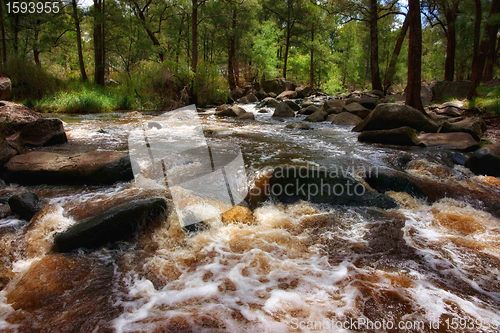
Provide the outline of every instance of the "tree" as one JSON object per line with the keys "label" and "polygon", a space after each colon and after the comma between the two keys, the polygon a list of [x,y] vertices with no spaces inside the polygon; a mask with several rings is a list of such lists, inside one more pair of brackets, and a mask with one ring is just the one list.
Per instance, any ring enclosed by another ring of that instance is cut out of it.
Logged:
{"label": "tree", "polygon": [[384,93],[388,90],[392,84],[392,82],[396,69],[397,61],[403,45],[404,40],[408,30],[409,22],[408,15],[406,15],[398,36],[394,49],[391,56],[390,61],[385,74],[384,81]]}
{"label": "tree", "polygon": [[77,46],[78,60],[80,72],[80,76],[82,81],[88,81],[88,78],[86,72],[83,54],[82,40],[80,23],[80,19],[79,15],[78,10],[77,0],[72,0],[72,14],[74,22],[76,35],[76,42]]}
{"label": "tree", "polygon": [[93,0],[94,6],[93,38],[94,40],[94,82],[99,85],[104,86],[105,84],[105,69],[106,65],[105,42],[105,0]]}
{"label": "tree", "polygon": [[415,108],[423,111],[423,107],[421,99],[421,68],[422,46],[422,31],[420,13],[420,0],[408,0],[409,10],[408,9],[409,32],[408,69],[406,95],[406,104]]}
{"label": "tree", "polygon": [[2,46],[2,50],[1,59],[0,57],[1,62],[0,63],[7,63],[7,54],[6,35],[5,26],[4,22],[5,22],[3,11],[4,13],[4,1],[0,0],[0,37],[2,41],[1,48]]}

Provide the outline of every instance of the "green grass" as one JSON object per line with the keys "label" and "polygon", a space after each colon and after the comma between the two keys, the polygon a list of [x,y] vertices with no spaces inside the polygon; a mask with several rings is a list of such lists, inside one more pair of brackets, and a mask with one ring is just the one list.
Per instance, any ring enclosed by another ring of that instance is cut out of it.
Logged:
{"label": "green grass", "polygon": [[469,107],[477,107],[486,112],[492,113],[500,116],[500,86],[480,86],[477,90],[478,96],[469,102]]}
{"label": "green grass", "polygon": [[133,107],[132,98],[125,94],[113,90],[81,85],[66,91],[60,91],[51,96],[42,99],[38,101],[27,101],[25,104],[32,107],[41,112],[68,113],[99,113],[123,110],[129,110]]}

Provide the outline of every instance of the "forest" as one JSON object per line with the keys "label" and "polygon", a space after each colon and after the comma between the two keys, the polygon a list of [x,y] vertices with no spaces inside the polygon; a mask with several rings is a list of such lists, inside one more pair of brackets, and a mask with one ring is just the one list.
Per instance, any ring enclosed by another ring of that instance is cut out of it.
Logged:
{"label": "forest", "polygon": [[[161,1],[141,0],[57,1],[58,10],[50,13],[8,13],[12,1],[2,0],[0,33],[1,43],[0,71],[13,78],[15,98],[44,111],[91,112],[124,109],[167,109],[193,102],[199,105],[214,105],[226,102],[235,88],[258,84],[263,80],[282,77],[297,83],[310,86],[329,94],[364,89],[375,89],[386,93],[403,91],[408,81],[420,81],[429,84],[437,80],[473,80],[476,84],[491,81],[496,75],[500,44],[497,35],[499,20],[498,0],[424,0],[414,4],[413,23],[410,11],[412,3],[405,0],[320,0],[316,1],[304,0],[271,1],[265,0],[219,0]],[[474,89],[469,97],[477,95]]]}

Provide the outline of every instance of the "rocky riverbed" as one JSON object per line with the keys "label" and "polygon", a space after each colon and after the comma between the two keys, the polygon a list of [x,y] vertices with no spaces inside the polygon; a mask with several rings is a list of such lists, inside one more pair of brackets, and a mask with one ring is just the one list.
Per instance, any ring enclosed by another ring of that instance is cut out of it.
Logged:
{"label": "rocky riverbed", "polygon": [[[428,108],[429,117],[397,104],[390,104],[375,92],[355,93],[339,99],[321,95],[305,96],[303,88],[283,91],[271,97],[244,95],[238,104],[200,110],[199,117],[208,143],[221,146],[238,144],[243,154],[250,191],[247,200],[232,208],[212,199],[186,196],[184,201],[195,203],[201,217],[207,211],[220,211],[219,218],[205,220],[202,228],[187,230],[180,225],[168,192],[142,189],[134,185],[127,157],[127,133],[158,115],[140,113],[64,116],[61,123],[24,110],[24,121],[4,138],[2,179],[8,182],[0,188],[0,331],[139,332],[313,331],[338,332],[354,330],[354,326],[339,327],[340,323],[360,320],[408,325],[406,331],[433,332],[496,332],[500,323],[499,247],[500,188],[497,145],[480,146],[499,135],[489,118],[489,128],[475,110],[465,110],[462,105],[438,105]],[[291,184],[298,186],[320,183],[362,185],[365,191],[354,198],[343,195],[278,195],[272,191],[273,186]],[[42,142],[18,138],[36,138],[25,126],[34,122],[53,124]],[[278,177],[285,169],[290,178]],[[366,328],[360,331],[380,331]]]}

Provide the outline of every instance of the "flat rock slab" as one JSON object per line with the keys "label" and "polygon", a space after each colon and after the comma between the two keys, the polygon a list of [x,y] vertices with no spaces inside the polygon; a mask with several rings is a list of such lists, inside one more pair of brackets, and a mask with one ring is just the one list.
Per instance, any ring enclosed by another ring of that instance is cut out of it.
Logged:
{"label": "flat rock slab", "polygon": [[127,181],[133,179],[133,174],[128,153],[124,152],[110,151],[97,151],[93,152],[76,154],[62,154],[47,152],[32,152],[25,154],[14,156],[4,165],[5,171],[4,179],[10,182],[24,185],[37,184],[112,184],[119,181]]}
{"label": "flat rock slab", "polygon": [[167,212],[167,204],[164,198],[152,198],[148,199],[134,200],[112,208],[94,217],[89,218],[78,223],[72,226],[65,231],[61,233],[56,234],[54,238],[54,250],[58,252],[68,252],[80,248],[86,248],[91,249],[100,247],[113,242],[128,240],[136,235],[138,231],[143,229],[153,222],[157,221],[162,217],[166,216]]}
{"label": "flat rock slab", "polygon": [[466,151],[472,150],[479,147],[479,143],[471,134],[463,132],[455,132],[451,133],[424,133],[419,135],[418,138],[421,144],[427,147],[439,147],[447,149]]}

